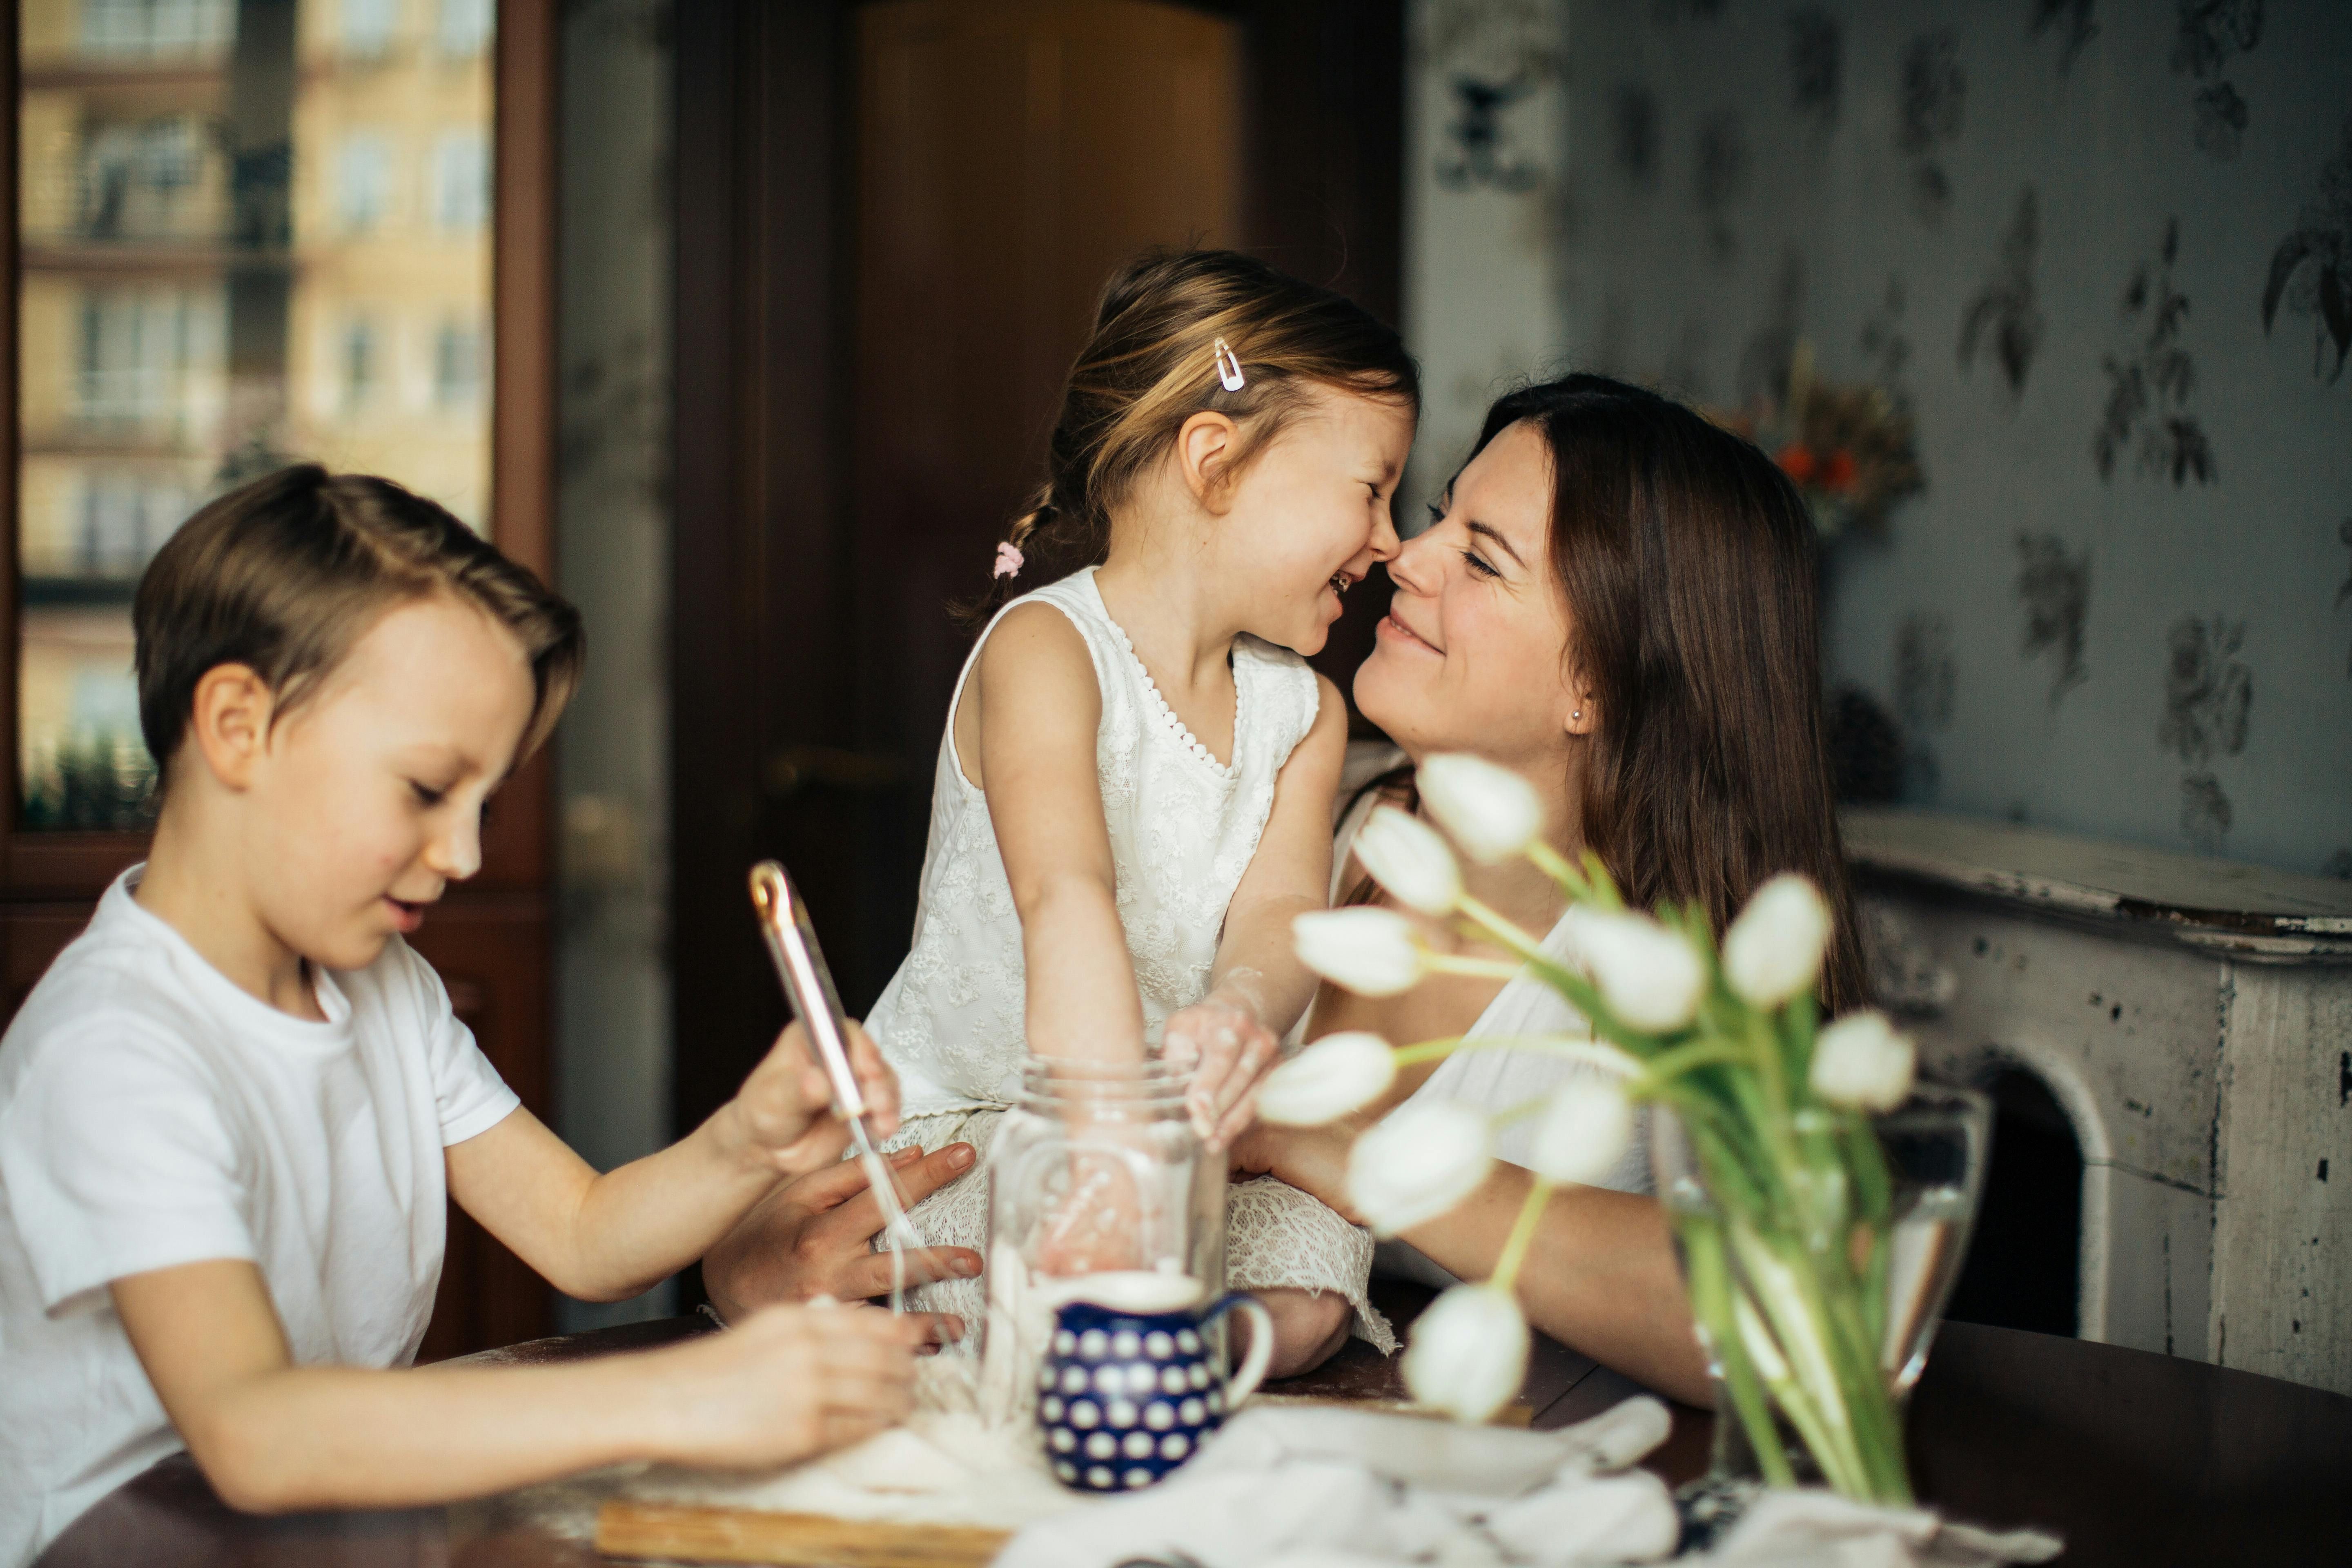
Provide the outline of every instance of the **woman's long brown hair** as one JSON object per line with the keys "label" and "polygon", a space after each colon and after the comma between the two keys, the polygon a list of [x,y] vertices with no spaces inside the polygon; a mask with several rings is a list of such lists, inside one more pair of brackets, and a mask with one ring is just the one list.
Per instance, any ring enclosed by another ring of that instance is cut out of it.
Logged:
{"label": "woman's long brown hair", "polygon": [[1570,617],[1570,663],[1597,700],[1583,784],[1583,837],[1636,909],[1667,900],[1705,908],[1717,934],[1767,877],[1800,871],[1821,887],[1835,915],[1835,932],[1821,981],[1821,1001],[1833,1014],[1867,1000],[1825,747],[1820,667],[1814,534],[1803,504],[1785,475],[1755,447],[1662,396],[1600,375],[1576,374],[1510,393],[1490,409],[1476,447],[1523,420],[1538,429],[1549,447],[1554,483],[1549,549]]}

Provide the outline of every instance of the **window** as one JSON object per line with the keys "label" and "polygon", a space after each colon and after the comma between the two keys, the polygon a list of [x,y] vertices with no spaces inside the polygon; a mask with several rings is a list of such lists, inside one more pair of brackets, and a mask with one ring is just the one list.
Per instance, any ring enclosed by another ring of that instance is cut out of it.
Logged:
{"label": "window", "polygon": [[365,234],[378,226],[387,216],[391,196],[392,151],[388,140],[379,132],[362,132],[347,134],[338,152],[335,163],[335,206],[341,228],[351,235]]}
{"label": "window", "polygon": [[86,54],[147,58],[224,51],[236,36],[236,0],[84,0],[80,7],[80,46]]}
{"label": "window", "polygon": [[488,56],[497,14],[486,0],[16,0],[18,264],[11,281],[19,332],[14,448],[17,819],[10,830],[138,827],[152,772],[136,728],[130,606],[138,573],[185,515],[229,489],[297,460],[388,476],[477,519],[489,514],[492,237],[488,177],[497,86]]}
{"label": "window", "polygon": [[436,216],[439,227],[458,233],[481,229],[488,222],[489,174],[485,137],[476,131],[445,132],[436,142],[435,153]]}
{"label": "window", "polygon": [[340,374],[343,406],[348,413],[362,411],[373,401],[382,375],[382,353],[377,330],[373,321],[360,316],[346,322],[341,342]]}
{"label": "window", "polygon": [[158,436],[199,426],[212,408],[206,394],[221,376],[224,302],[217,289],[164,288],[161,289],[91,288],[83,292],[79,311],[74,402],[79,419],[88,424],[155,426]]}
{"label": "window", "polygon": [[434,404],[442,410],[466,410],[478,405],[484,384],[483,339],[479,327],[446,322],[436,334],[434,366]]}
{"label": "window", "polygon": [[493,0],[439,0],[439,16],[436,45],[442,55],[453,58],[471,58],[485,51],[492,31]]}
{"label": "window", "polygon": [[346,58],[360,59],[376,59],[389,53],[396,26],[398,0],[341,0],[341,47]]}

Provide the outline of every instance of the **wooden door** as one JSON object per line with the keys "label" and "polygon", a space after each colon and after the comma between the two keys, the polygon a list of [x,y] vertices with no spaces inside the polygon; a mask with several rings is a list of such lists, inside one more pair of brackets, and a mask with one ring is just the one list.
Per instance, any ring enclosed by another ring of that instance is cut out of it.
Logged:
{"label": "wooden door", "polygon": [[948,693],[967,647],[947,605],[984,587],[993,543],[1035,481],[1062,376],[1086,333],[1100,283],[1116,265],[1150,244],[1239,246],[1351,293],[1391,320],[1395,310],[1402,6],[1353,0],[1189,6],[1145,0],[888,0],[864,5],[709,5],[679,13],[678,460],[673,823],[678,1127],[689,1128],[729,1095],[784,1013],[749,921],[743,872],[761,854],[780,854],[803,884],[849,1008],[869,1005],[907,949]]}

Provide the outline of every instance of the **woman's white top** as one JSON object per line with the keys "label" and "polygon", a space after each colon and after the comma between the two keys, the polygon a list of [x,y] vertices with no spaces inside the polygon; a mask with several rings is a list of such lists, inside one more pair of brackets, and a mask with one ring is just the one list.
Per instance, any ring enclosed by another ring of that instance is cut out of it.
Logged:
{"label": "woman's white top", "polygon": [[1091,567],[1010,602],[982,634],[959,677],[936,771],[933,805],[911,951],[866,1021],[900,1076],[907,1116],[1010,1104],[1016,1095],[1025,1052],[1023,935],[983,792],[970,783],[955,752],[953,715],[987,637],[1013,608],[1036,602],[1066,615],[1086,642],[1101,696],[1096,766],[1116,874],[1116,898],[1142,1003],[1148,1041],[1156,1046],[1168,1016],[1204,997],[1228,905],[1268,820],[1278,771],[1314,724],[1320,700],[1316,676],[1297,654],[1244,635],[1234,643],[1234,736],[1230,762],[1222,765],[1173,713],[1100,596]]}
{"label": "woman's white top", "polygon": [[[1542,1098],[1572,1078],[1603,1071],[1591,1064],[1524,1051],[1464,1048],[1444,1058],[1412,1098],[1415,1100],[1453,1100],[1494,1113]],[[1534,1036],[1591,1037],[1589,1023],[1562,995],[1524,969],[1507,982],[1465,1033],[1465,1040]],[[1636,1105],[1634,1135],[1614,1166],[1594,1185],[1632,1194],[1655,1191],[1649,1159],[1648,1107]],[[1392,1240],[1379,1247],[1376,1269],[1444,1287],[1454,1279],[1406,1243]],[[1367,792],[1345,810],[1336,832],[1331,900],[1341,897],[1349,855],[1355,837],[1377,804],[1379,792]],[[1537,1122],[1523,1117],[1498,1131],[1496,1147],[1499,1158],[1524,1165],[1529,1160]],[[1562,917],[1541,943],[1545,952],[1569,965],[1581,967]],[[1384,767],[1351,750],[1348,776],[1369,781],[1404,761],[1402,752],[1389,752]]]}

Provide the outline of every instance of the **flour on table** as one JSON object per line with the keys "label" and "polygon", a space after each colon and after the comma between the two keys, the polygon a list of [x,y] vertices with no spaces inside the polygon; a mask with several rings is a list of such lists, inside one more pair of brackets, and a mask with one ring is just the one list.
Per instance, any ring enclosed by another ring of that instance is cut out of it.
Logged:
{"label": "flour on table", "polygon": [[622,1482],[618,1495],[633,1499],[901,1523],[956,1524],[1012,1530],[1087,1505],[1090,1500],[1060,1486],[1047,1468],[1033,1427],[989,1427],[978,1413],[972,1361],[941,1354],[918,1362],[915,1411],[904,1424],[844,1450],[764,1475],[654,1466]]}

